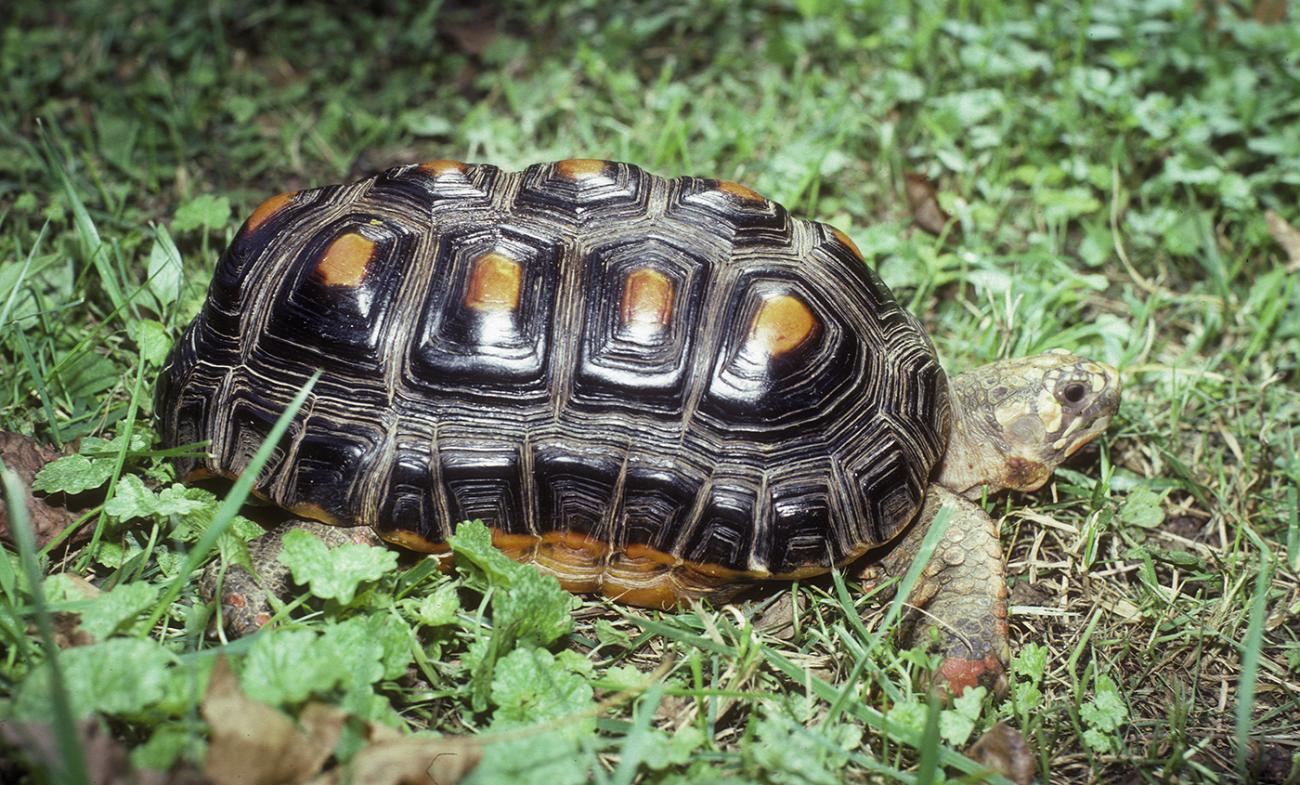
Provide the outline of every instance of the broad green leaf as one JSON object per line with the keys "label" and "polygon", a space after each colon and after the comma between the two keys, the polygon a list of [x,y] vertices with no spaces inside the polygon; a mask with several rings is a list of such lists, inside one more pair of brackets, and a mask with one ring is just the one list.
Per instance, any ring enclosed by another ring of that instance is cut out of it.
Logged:
{"label": "broad green leaf", "polygon": [[[766,777],[777,782],[796,782],[808,785],[839,785],[843,780],[841,771],[848,761],[848,753],[860,747],[862,731],[856,726],[841,723],[828,728],[804,729],[786,717],[768,716],[760,720],[755,730],[756,742],[742,747],[741,755],[748,768],[763,772]],[[812,738],[813,733],[820,735],[833,744],[823,744]]]}
{"label": "broad green leaf", "polygon": [[[575,672],[571,664],[543,649],[529,647],[516,649],[497,661],[491,688],[491,700],[497,707],[493,715],[493,727],[510,727],[530,724],[578,713],[591,708],[594,692],[586,678]],[[573,724],[579,730],[594,730],[596,719],[592,718]]]}
{"label": "broad green leaf", "polygon": [[419,598],[404,603],[404,607],[408,609],[414,618],[422,624],[431,627],[445,626],[455,623],[461,608],[457,585],[453,583],[445,583],[434,591]]}
{"label": "broad green leaf", "polygon": [[[505,646],[517,641],[542,646],[548,645],[569,632],[573,623],[571,612],[579,604],[572,594],[563,590],[553,576],[544,575],[532,567],[511,560],[491,545],[490,533],[482,522],[461,523],[449,543],[460,564],[464,560],[475,566],[488,585],[496,589],[492,596],[494,635],[501,635]],[[479,587],[486,588],[480,578]]]}
{"label": "broad green leaf", "polygon": [[75,495],[104,485],[113,476],[114,462],[106,459],[94,459],[78,454],[60,458],[45,465],[36,475],[32,484],[33,490],[49,493],[64,493]]}
{"label": "broad green leaf", "polygon": [[1155,528],[1163,522],[1165,515],[1162,504],[1168,491],[1158,493],[1146,485],[1139,485],[1128,493],[1119,511],[1119,518],[1126,523],[1144,528]]}
{"label": "broad green leaf", "polygon": [[155,771],[167,771],[184,755],[188,752],[191,759],[200,760],[206,745],[201,736],[197,735],[194,728],[184,723],[164,723],[155,727],[148,741],[130,750],[130,759],[133,766],[139,769],[149,769]]}
{"label": "broad green leaf", "polygon": [[81,612],[80,627],[97,639],[105,639],[126,622],[138,616],[157,599],[158,589],[151,584],[141,581],[121,584],[93,600],[89,608]]}
{"label": "broad green leaf", "polygon": [[253,698],[274,705],[280,705],[301,702],[314,693],[327,692],[339,681],[341,668],[347,668],[346,664],[328,659],[318,644],[320,635],[312,630],[291,629],[287,630],[275,630],[259,635],[246,656],[240,680],[244,691]]}
{"label": "broad green leaf", "polygon": [[136,475],[126,474],[119,479],[112,498],[107,503],[104,509],[107,514],[119,520],[151,517],[156,513],[158,506],[157,495],[145,486],[142,480]]}
{"label": "broad green leaf", "polygon": [[[119,638],[85,646],[74,647],[60,652],[59,660],[73,716],[81,718],[96,712],[112,715],[122,715],[141,711],[164,698],[169,678],[169,669],[176,661],[175,656],[151,639]],[[14,716],[26,720],[51,721],[53,712],[48,668],[40,665],[19,686],[13,705]]]}
{"label": "broad green leaf", "polygon": [[374,683],[389,673],[400,675],[410,660],[409,639],[402,639],[407,649],[399,651],[395,631],[388,628],[388,622],[364,617],[357,617],[326,626],[322,632],[304,629],[272,630],[260,635],[248,652],[240,682],[248,695],[275,705],[297,704],[310,696],[328,694],[340,686],[348,687]]}
{"label": "broad green leaf", "polygon": [[1119,732],[1128,719],[1128,709],[1113,679],[1104,674],[1098,674],[1095,681],[1094,697],[1080,707],[1080,716],[1087,728],[1083,736],[1084,744],[1098,752],[1118,753],[1121,747]]}
{"label": "broad green leaf", "polygon": [[203,194],[182,205],[177,211],[172,222],[172,229],[179,234],[196,229],[205,229],[214,230],[223,228],[229,220],[231,211],[230,201],[225,197],[219,197],[209,194]]}
{"label": "broad green leaf", "polygon": [[172,342],[164,325],[157,321],[150,319],[139,319],[128,322],[128,334],[137,346],[144,361],[151,366],[160,367],[165,361],[170,350]]}
{"label": "broad green leaf", "polygon": [[512,785],[581,785],[590,781],[589,776],[592,768],[597,762],[594,749],[571,736],[558,730],[488,745],[484,750],[481,761],[463,782],[467,785],[499,785],[505,783]]}
{"label": "broad green leaf", "polygon": [[696,725],[686,725],[670,736],[663,731],[653,727],[646,729],[645,743],[647,748],[643,756],[644,763],[651,769],[660,770],[673,766],[685,765],[689,760],[693,752],[704,745],[706,737],[703,731]]}
{"label": "broad green leaf", "polygon": [[151,248],[147,267],[148,287],[160,306],[164,308],[174,303],[179,296],[183,269],[181,257],[170,234],[165,227],[158,225],[154,242]]}
{"label": "broad green leaf", "polygon": [[381,648],[382,679],[396,679],[403,675],[415,657],[412,651],[413,641],[413,634],[409,625],[398,616],[390,612],[377,612],[366,617],[362,620],[370,639],[378,643]]}
{"label": "broad green leaf", "polygon": [[210,495],[200,489],[189,488],[179,483],[175,483],[170,486],[159,491],[156,498],[156,507],[155,514],[159,516],[169,516],[173,515],[184,516],[197,512],[210,505],[215,505]]}
{"label": "broad green leaf", "polygon": [[291,569],[295,583],[308,587],[313,595],[323,599],[335,599],[345,606],[352,601],[360,584],[378,579],[397,566],[397,553],[389,549],[357,543],[348,543],[332,548],[306,530],[296,529],[283,536],[283,549],[276,558]]}
{"label": "broad green leaf", "polygon": [[980,685],[966,690],[958,697],[953,700],[951,709],[945,709],[940,713],[939,722],[940,735],[949,743],[956,747],[960,747],[966,743],[973,731],[981,713],[982,703],[987,691]]}

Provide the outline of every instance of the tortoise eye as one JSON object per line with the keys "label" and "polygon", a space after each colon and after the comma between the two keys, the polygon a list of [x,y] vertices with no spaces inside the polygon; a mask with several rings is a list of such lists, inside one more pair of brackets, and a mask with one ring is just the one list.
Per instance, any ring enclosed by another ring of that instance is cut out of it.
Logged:
{"label": "tortoise eye", "polygon": [[1061,398],[1066,402],[1072,404],[1077,404],[1083,401],[1087,395],[1088,390],[1082,383],[1071,383],[1064,388],[1061,393]]}

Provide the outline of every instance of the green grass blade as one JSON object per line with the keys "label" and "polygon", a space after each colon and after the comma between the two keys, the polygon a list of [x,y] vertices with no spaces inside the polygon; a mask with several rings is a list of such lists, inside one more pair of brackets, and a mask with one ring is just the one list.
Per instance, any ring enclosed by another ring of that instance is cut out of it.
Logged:
{"label": "green grass blade", "polygon": [[[144,381],[145,360],[142,353],[138,358],[135,378],[125,420],[118,430],[122,443],[115,460],[114,469],[107,486],[107,494],[104,500],[105,507],[113,497],[130,449],[131,436],[134,432]],[[90,542],[78,561],[78,569],[84,569],[96,557],[107,520],[103,507],[98,515]]]}
{"label": "green grass blade", "polygon": [[[845,705],[844,713],[850,714],[871,728],[901,743],[920,750],[922,743],[922,737],[888,720],[880,710],[860,702]],[[764,646],[762,652],[767,660],[787,677],[801,684],[806,684],[811,692],[819,698],[828,702],[834,700],[840,691],[838,687],[812,674],[774,650]],[[939,763],[957,769],[966,774],[979,774],[984,776],[984,781],[993,785],[1010,785],[1010,780],[998,774],[989,774],[983,766],[938,742],[935,746]]]}
{"label": "green grass blade", "polygon": [[53,622],[42,590],[42,572],[36,557],[35,541],[25,501],[27,492],[19,477],[0,461],[0,474],[7,502],[11,530],[19,552],[31,595],[38,628],[49,669],[57,747],[63,768],[52,777],[52,781],[79,784],[88,782],[87,769],[58,659],[59,647],[55,644]]}
{"label": "green grass blade", "polygon": [[641,763],[646,757],[651,722],[662,699],[664,687],[662,681],[656,681],[650,687],[640,702],[637,712],[620,751],[619,762],[609,779],[610,785],[632,785]]}
{"label": "green grass blade", "polygon": [[1242,660],[1237,697],[1235,722],[1236,764],[1238,774],[1245,780],[1248,775],[1247,757],[1249,752],[1250,737],[1253,725],[1252,715],[1262,652],[1263,636],[1268,600],[1268,590],[1271,583],[1273,567],[1267,551],[1261,547],[1260,565],[1256,576],[1254,593],[1249,612],[1247,631],[1242,643]]}
{"label": "green grass blade", "polygon": [[40,369],[30,345],[26,337],[22,331],[17,331],[15,335],[25,365],[35,387],[43,408],[50,431],[50,435],[57,447],[62,448],[64,441],[59,427],[52,400]]}
{"label": "green grass blade", "polygon": [[935,781],[938,770],[940,744],[939,733],[939,721],[942,708],[939,697],[932,691],[928,697],[926,719],[920,746],[920,756],[917,768],[916,781],[917,785],[928,785]]}
{"label": "green grass blade", "polygon": [[10,312],[17,300],[18,295],[29,272],[36,253],[46,235],[49,225],[48,219],[42,226],[25,257],[24,261],[12,288],[0,309],[0,329],[4,329],[7,325]]}
{"label": "green grass blade", "polygon": [[115,310],[120,312],[128,306],[117,277],[107,259],[109,245],[103,241],[96,226],[65,169],[59,161],[47,139],[46,147],[49,166],[57,177],[73,214],[74,223],[88,259],[97,272],[106,293]]}
{"label": "green grass blade", "polygon": [[148,635],[170,606],[179,596],[190,575],[215,546],[220,537],[230,525],[250,492],[259,472],[271,455],[310,393],[321,374],[318,370],[299,390],[286,409],[279,417],[266,438],[248,465],[234,484],[217,510],[211,523],[188,553],[181,567],[141,629],[141,636]]}

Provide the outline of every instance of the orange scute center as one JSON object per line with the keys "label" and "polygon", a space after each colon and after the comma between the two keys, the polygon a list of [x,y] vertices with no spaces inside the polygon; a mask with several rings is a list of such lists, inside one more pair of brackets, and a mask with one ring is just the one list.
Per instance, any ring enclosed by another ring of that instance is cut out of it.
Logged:
{"label": "orange scute center", "polygon": [[831,228],[832,234],[836,240],[846,247],[859,259],[863,258],[860,250],[849,236],[837,228]]}
{"label": "orange scute center", "polygon": [[818,321],[806,304],[794,296],[784,294],[771,297],[762,302],[752,321],[747,345],[772,356],[779,356],[796,348],[809,338],[818,326]]}
{"label": "orange scute center", "polygon": [[555,163],[555,171],[561,176],[571,180],[580,180],[603,175],[606,168],[606,162],[598,159],[568,159]]}
{"label": "orange scute center", "polygon": [[718,189],[732,195],[740,198],[744,200],[758,202],[765,201],[765,197],[753,190],[737,182],[726,180],[722,180],[717,185]]}
{"label": "orange scute center", "polygon": [[479,258],[472,268],[465,298],[465,306],[476,310],[491,312],[507,312],[516,310],[520,300],[522,284],[522,269],[519,263],[497,252],[493,251]]}
{"label": "orange scute center", "polygon": [[266,221],[293,201],[294,192],[286,192],[278,194],[267,199],[255,209],[246,222],[245,231],[254,231]]}
{"label": "orange scute center", "polygon": [[329,286],[342,286],[355,287],[361,283],[375,249],[374,242],[357,233],[347,233],[335,239],[326,250],[316,268],[323,282]]}
{"label": "orange scute center", "polygon": [[442,176],[451,173],[464,173],[468,168],[467,164],[453,160],[440,159],[420,164],[419,168],[424,171],[436,177]]}
{"label": "orange scute center", "polygon": [[622,324],[629,326],[662,327],[670,324],[673,308],[673,284],[670,278],[658,270],[643,267],[626,276],[621,305]]}

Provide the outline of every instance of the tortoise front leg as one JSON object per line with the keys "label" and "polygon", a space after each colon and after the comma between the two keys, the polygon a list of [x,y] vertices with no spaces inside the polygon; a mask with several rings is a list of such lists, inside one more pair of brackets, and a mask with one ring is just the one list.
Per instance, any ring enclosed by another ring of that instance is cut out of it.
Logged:
{"label": "tortoise front leg", "polygon": [[942,487],[931,484],[927,490],[925,503],[919,518],[879,565],[884,574],[902,579],[915,559],[934,518],[945,504],[952,508],[946,529],[907,602],[916,609],[906,620],[905,634],[910,641],[924,642],[932,639],[931,630],[937,630],[937,648],[945,656],[937,674],[954,696],[972,685],[983,684],[998,693],[1006,689],[1005,668],[1009,658],[1006,589],[1002,556],[996,524],[979,506]]}

